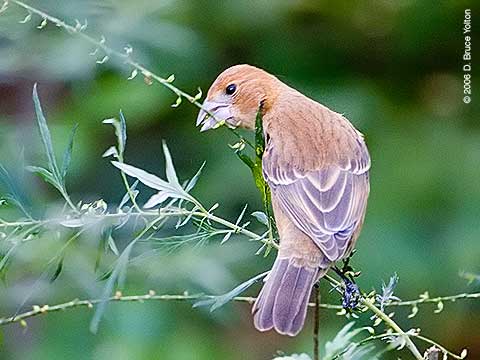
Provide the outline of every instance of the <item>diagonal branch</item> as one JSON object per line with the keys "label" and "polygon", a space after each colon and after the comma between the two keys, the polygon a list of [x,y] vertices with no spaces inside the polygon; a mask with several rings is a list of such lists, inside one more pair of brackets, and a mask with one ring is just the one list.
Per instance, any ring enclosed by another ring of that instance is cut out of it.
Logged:
{"label": "diagonal branch", "polygon": [[[225,124],[224,119],[219,119],[209,111],[202,108],[202,104],[198,101],[201,95],[201,91],[198,95],[193,96],[180,89],[172,84],[174,78],[164,78],[154,73],[132,58],[129,52],[120,52],[112,48],[107,45],[104,36],[99,41],[83,32],[85,28],[81,26],[73,26],[58,18],[18,0],[9,0],[13,3],[23,8],[31,13],[33,13],[47,20],[71,34],[76,35],[83,40],[93,45],[96,49],[100,49],[106,54],[105,58],[97,63],[103,63],[107,61],[109,57],[115,57],[124,61],[124,63],[132,67],[136,73],[140,72],[144,77],[147,82],[156,81],[174,93],[178,98],[176,105],[177,107],[180,103],[182,97],[199,108],[205,110],[208,115],[216,120],[220,124]],[[226,126],[236,137],[240,139],[253,149],[253,144],[239,134],[232,127]]]}

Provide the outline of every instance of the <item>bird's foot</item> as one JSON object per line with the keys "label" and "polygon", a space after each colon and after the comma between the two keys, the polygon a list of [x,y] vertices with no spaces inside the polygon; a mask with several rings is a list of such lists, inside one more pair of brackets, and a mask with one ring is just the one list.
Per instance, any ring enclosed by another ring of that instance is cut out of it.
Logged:
{"label": "bird's foot", "polygon": [[351,258],[355,255],[356,251],[355,248],[350,254],[348,257],[343,260],[343,265],[341,270],[339,270],[343,275],[344,276],[341,275],[337,272],[342,278],[342,280],[345,276],[347,277],[353,282],[355,282],[354,279],[361,275],[361,271],[355,271],[355,270],[350,264]]}
{"label": "bird's foot", "polygon": [[344,284],[343,291],[342,307],[349,312],[351,312],[357,308],[360,298],[361,294],[359,288],[355,282],[355,278],[359,276],[360,272],[355,271],[349,264],[351,256],[345,260],[342,269],[335,266],[333,269],[342,280]]}
{"label": "bird's foot", "polygon": [[342,307],[349,312],[350,312],[356,309],[358,305],[360,297],[360,292],[358,286],[353,282],[347,279],[348,280],[344,281],[345,285],[342,302]]}

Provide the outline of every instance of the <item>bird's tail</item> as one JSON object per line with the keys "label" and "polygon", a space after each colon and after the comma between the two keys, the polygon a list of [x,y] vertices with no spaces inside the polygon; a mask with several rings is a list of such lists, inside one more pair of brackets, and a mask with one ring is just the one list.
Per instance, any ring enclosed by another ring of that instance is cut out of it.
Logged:
{"label": "bird's tail", "polygon": [[325,270],[317,267],[312,267],[305,265],[300,265],[298,259],[290,258],[281,258],[277,257],[273,266],[265,281],[264,285],[253,307],[252,311],[254,315],[254,325],[260,331],[266,331],[274,328],[278,333],[291,336],[296,336],[303,327],[306,316],[308,303],[313,286],[318,279],[325,274]]}

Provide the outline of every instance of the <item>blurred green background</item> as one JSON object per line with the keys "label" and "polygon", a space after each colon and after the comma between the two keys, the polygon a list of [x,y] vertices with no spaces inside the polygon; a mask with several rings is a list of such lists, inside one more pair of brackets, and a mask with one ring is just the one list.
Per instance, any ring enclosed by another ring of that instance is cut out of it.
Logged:
{"label": "blurred green background", "polygon": [[[88,19],[88,33],[97,37],[105,35],[108,45],[120,49],[130,43],[135,58],[160,76],[176,75],[175,85],[194,95],[199,85],[205,92],[220,71],[233,64],[247,63],[264,68],[292,86],[345,116],[364,133],[372,156],[371,193],[366,220],[353,264],[363,272],[358,282],[363,289],[379,288],[395,272],[401,277],[395,294],[404,299],[416,298],[427,289],[432,296],[478,291],[479,284],[469,284],[457,274],[463,270],[480,273],[480,102],[476,96],[479,73],[474,66],[472,103],[464,105],[462,64],[464,8],[472,8],[474,49],[479,36],[476,15],[480,9],[473,1],[379,1],[357,2],[317,1],[190,1],[184,0],[98,1],[34,1],[35,6],[69,21]],[[177,109],[170,108],[176,97],[160,85],[147,86],[140,77],[127,82],[130,70],[119,61],[96,65],[91,46],[51,25],[40,31],[36,27],[42,20],[34,16],[26,25],[17,23],[27,14],[13,4],[0,18],[0,163],[10,170],[38,215],[48,214],[49,205],[60,201],[55,191],[30,174],[24,174],[19,154],[23,151],[26,164],[44,164],[31,97],[33,83],[37,82],[58,154],[65,147],[71,127],[79,122],[68,186],[74,201],[103,199],[111,205],[119,202],[124,192],[119,174],[101,154],[115,142],[112,129],[100,123],[103,119],[117,115],[121,108],[127,118],[128,134],[126,161],[161,175],[164,171],[161,139],[169,145],[180,179],[190,178],[205,159],[207,164],[194,193],[206,206],[221,203],[215,213],[233,221],[247,202],[251,212],[262,207],[248,170],[227,146],[235,140],[227,130],[221,130],[200,134],[194,125],[197,109],[185,102]],[[82,308],[28,320],[27,331],[15,324],[0,329],[0,359],[271,359],[277,351],[311,353],[311,324],[294,340],[271,333],[261,334],[254,330],[248,304],[229,304],[212,314],[206,309],[192,309],[190,303],[110,304],[96,336],[88,330],[93,311]],[[125,293],[144,293],[153,288],[159,293],[203,292],[220,295],[270,266],[274,259],[253,255],[259,246],[237,236],[223,246],[218,239],[203,247],[188,246],[176,251],[159,251],[130,266]],[[54,303],[99,296],[103,285],[93,271],[95,252],[81,251],[81,244],[94,241],[85,236],[77,247],[69,250],[61,276],[52,284],[35,283],[58,246],[47,241],[30,249],[26,246],[15,260],[0,289],[0,316],[12,315],[29,292],[35,290],[23,310],[33,304]],[[424,306],[414,319],[406,319],[410,309],[397,310],[397,318],[404,328],[421,327],[423,333],[456,352],[467,346],[472,360],[480,357],[480,306],[478,301],[457,301],[435,315],[433,306]],[[347,321],[326,310],[321,313],[321,344],[332,338]],[[324,286],[321,300],[339,303],[339,299]],[[10,208],[0,212],[0,216],[12,219],[19,216]],[[141,196],[144,201],[150,192],[144,190]],[[247,292],[256,295],[258,285]],[[398,352],[384,356],[397,358]],[[368,324],[368,316],[359,321]]]}

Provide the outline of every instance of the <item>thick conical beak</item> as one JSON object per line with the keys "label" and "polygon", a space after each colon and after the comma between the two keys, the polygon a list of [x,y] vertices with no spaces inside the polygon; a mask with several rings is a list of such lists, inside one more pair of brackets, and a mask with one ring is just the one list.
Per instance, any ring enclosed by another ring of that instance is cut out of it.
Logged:
{"label": "thick conical beak", "polygon": [[211,101],[206,100],[203,104],[201,109],[198,115],[196,123],[197,126],[202,125],[200,131],[205,131],[216,128],[226,122],[232,121],[233,117],[230,110],[230,104]]}

